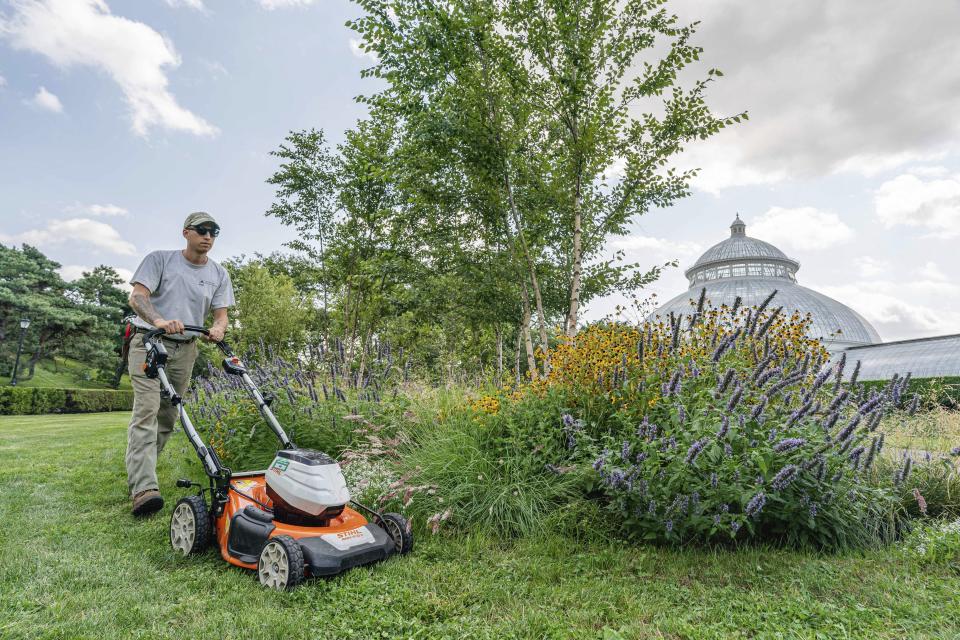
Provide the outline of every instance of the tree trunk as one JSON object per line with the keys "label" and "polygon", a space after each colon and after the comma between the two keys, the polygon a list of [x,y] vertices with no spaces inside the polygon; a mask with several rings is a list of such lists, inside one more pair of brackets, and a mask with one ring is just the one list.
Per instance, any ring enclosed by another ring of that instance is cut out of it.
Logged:
{"label": "tree trunk", "polygon": [[529,297],[527,289],[526,282],[523,282],[522,295],[524,315],[522,326],[527,355],[528,366],[532,380],[538,380],[538,371],[535,360],[533,345],[530,329],[531,317],[531,312],[529,302]]}
{"label": "tree trunk", "polygon": [[581,291],[582,249],[582,217],[581,176],[578,168],[576,179],[574,199],[573,244],[572,266],[569,313],[566,324],[566,332],[569,337],[574,337],[577,333],[578,317]]}
{"label": "tree trunk", "polygon": [[523,332],[522,331],[522,324],[517,328],[517,338],[515,352],[515,377],[516,385],[519,386],[521,379],[520,365],[521,363],[521,346]]}
{"label": "tree trunk", "polygon": [[509,167],[505,167],[505,186],[511,211],[527,264],[532,285],[537,312],[541,348],[544,354],[544,374],[549,374],[549,348],[545,314],[543,306],[542,297],[534,261],[529,250],[521,224],[519,214],[515,204],[509,173]]}
{"label": "tree trunk", "polygon": [[498,324],[496,327],[496,338],[497,360],[497,383],[498,387],[502,385],[504,368],[503,339],[503,334],[502,327]]}

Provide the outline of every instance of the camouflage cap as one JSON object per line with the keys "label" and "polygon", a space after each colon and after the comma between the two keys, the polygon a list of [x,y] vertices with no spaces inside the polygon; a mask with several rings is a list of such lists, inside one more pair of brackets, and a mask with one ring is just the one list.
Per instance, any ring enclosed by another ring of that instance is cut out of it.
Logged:
{"label": "camouflage cap", "polygon": [[219,225],[212,216],[208,213],[200,211],[202,212],[194,212],[187,216],[184,222],[183,228],[185,229],[190,227],[194,227],[206,223],[210,223],[219,229]]}

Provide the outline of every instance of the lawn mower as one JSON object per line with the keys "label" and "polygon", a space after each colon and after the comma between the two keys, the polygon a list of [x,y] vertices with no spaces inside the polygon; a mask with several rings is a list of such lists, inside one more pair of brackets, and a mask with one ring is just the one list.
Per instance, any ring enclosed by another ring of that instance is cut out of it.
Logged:
{"label": "lawn mower", "polygon": [[[165,331],[159,328],[145,333],[143,342],[147,352],[144,370],[147,377],[160,380],[161,394],[177,407],[181,425],[202,463],[208,479],[208,487],[184,478],[177,481],[178,488],[198,487],[198,494],[179,499],[173,510],[170,523],[170,542],[175,551],[185,556],[202,552],[210,543],[217,546],[223,559],[232,565],[256,571],[261,585],[283,591],[296,587],[305,577],[332,576],[357,566],[373,563],[412,550],[413,538],[407,521],[397,513],[381,513],[352,500],[339,464],[324,452],[297,448],[284,431],[270,407],[274,396],[262,393],[250,377],[247,368],[224,341],[215,343],[224,354],[223,371],[240,380],[282,446],[266,471],[233,472],[222,464],[215,450],[204,443],[187,414],[183,400],[172,387],[165,371],[167,352],[160,337]],[[183,330],[210,335],[204,327],[185,326]]]}

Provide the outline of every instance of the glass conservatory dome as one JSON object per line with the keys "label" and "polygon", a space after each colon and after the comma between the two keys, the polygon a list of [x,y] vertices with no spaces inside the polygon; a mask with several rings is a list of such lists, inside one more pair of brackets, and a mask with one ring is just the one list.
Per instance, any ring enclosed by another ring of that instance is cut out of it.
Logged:
{"label": "glass conservatory dome", "polygon": [[688,291],[672,299],[655,311],[647,320],[672,314],[691,314],[702,289],[706,287],[706,297],[713,306],[732,305],[739,295],[744,306],[758,306],[775,290],[779,291],[771,304],[774,308],[782,305],[785,313],[799,312],[812,315],[811,337],[824,339],[824,345],[833,352],[854,346],[881,343],[880,336],[869,322],[852,309],[829,297],[797,284],[795,275],[801,265],[772,244],[747,236],[745,223],[737,216],[730,227],[731,236],[707,250],[685,273],[689,283]]}

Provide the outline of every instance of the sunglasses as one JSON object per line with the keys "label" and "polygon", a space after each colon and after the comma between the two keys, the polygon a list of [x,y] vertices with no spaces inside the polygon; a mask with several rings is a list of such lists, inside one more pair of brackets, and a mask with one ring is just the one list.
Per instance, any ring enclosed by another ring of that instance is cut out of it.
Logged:
{"label": "sunglasses", "polygon": [[199,235],[204,236],[209,235],[214,238],[219,236],[220,232],[220,229],[215,227],[198,226],[189,227],[193,230]]}

